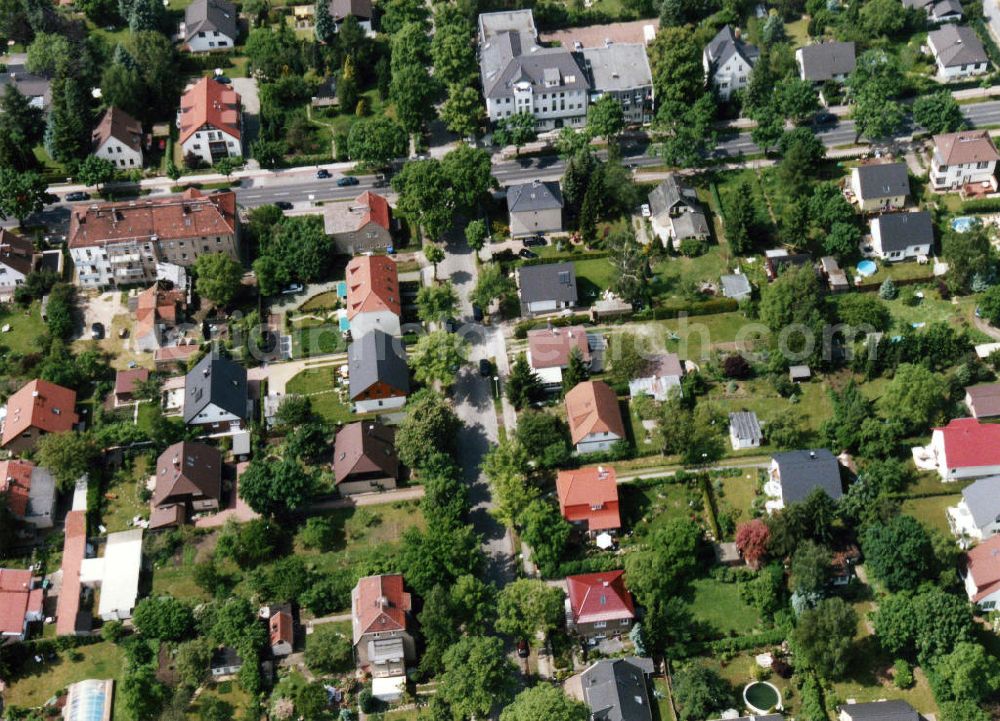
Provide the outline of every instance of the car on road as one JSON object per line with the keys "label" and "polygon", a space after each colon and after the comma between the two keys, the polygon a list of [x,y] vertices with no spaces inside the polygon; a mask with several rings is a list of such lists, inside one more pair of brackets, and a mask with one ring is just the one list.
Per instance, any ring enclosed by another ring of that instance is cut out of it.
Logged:
{"label": "car on road", "polygon": [[89,193],[81,191],[76,191],[69,193],[65,196],[67,201],[79,201],[88,200],[90,197]]}
{"label": "car on road", "polygon": [[343,176],[336,181],[337,187],[347,187],[357,185],[359,184],[359,180],[353,176]]}
{"label": "car on road", "polygon": [[517,653],[518,657],[523,659],[528,658],[529,654],[529,646],[527,641],[522,639],[517,644]]}
{"label": "car on road", "polygon": [[300,292],[304,289],[303,285],[298,283],[294,283],[282,290],[282,294],[295,294]]}
{"label": "car on road", "polygon": [[379,188],[388,186],[389,182],[385,174],[377,174],[373,182],[373,187]]}
{"label": "car on road", "polygon": [[526,247],[543,246],[547,245],[547,241],[544,236],[540,235],[536,235],[525,239],[522,241],[524,246]]}
{"label": "car on road", "polygon": [[472,309],[474,321],[479,322],[483,321],[484,315],[482,309],[477,305],[473,305]]}
{"label": "car on road", "polygon": [[274,204],[276,207],[282,210],[291,210],[293,207],[293,203],[286,201],[276,201]]}
{"label": "car on road", "polygon": [[820,111],[814,117],[815,124],[820,125],[835,123],[837,120],[837,116],[827,111]]}
{"label": "car on road", "polygon": [[102,340],[105,336],[105,328],[103,324],[99,322],[96,322],[91,324],[91,338],[95,340]]}
{"label": "car on road", "polygon": [[527,248],[521,248],[518,254],[521,258],[530,259],[537,258],[538,254],[534,252]]}
{"label": "car on road", "polygon": [[492,365],[488,359],[483,358],[479,360],[478,367],[479,371],[479,375],[484,378],[492,377]]}
{"label": "car on road", "polygon": [[316,173],[316,179],[327,179],[332,177],[329,171],[325,169],[319,169]]}

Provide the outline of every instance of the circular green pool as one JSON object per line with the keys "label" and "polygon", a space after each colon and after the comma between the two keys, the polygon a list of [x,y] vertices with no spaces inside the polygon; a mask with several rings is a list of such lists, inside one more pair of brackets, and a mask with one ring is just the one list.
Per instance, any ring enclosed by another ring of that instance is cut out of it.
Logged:
{"label": "circular green pool", "polygon": [[756,713],[765,713],[772,709],[780,707],[780,694],[775,686],[766,682],[755,682],[746,686],[743,693],[744,699],[748,707]]}

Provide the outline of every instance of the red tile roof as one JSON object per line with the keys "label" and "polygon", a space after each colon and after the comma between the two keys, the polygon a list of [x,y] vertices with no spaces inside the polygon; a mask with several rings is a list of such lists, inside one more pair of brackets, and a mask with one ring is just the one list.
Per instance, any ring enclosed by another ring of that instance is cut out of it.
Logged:
{"label": "red tile roof", "polygon": [[977,594],[971,599],[977,603],[987,596],[1000,590],[1000,535],[992,537],[976,546],[967,552],[967,568],[977,588]]}
{"label": "red tile roof", "polygon": [[208,125],[225,132],[237,139],[241,138],[240,119],[241,98],[237,92],[230,87],[211,78],[205,77],[184,93],[181,99],[180,137],[178,142],[183,143],[197,131]]}
{"label": "red tile roof", "polygon": [[540,369],[557,367],[562,368],[567,366],[573,348],[577,348],[580,352],[582,360],[588,365],[591,360],[591,356],[586,332],[582,325],[563,328],[550,328],[531,330],[527,335],[531,361],[531,366],[536,369]]}
{"label": "red tile roof", "polygon": [[154,361],[157,363],[162,363],[185,360],[191,356],[197,354],[201,347],[196,343],[182,345],[170,346],[154,350]]}
{"label": "red tile roof", "polygon": [[966,164],[976,162],[990,162],[1000,159],[1000,154],[997,150],[988,131],[984,130],[973,130],[933,136],[933,140],[939,156],[943,163],[950,165]]}
{"label": "red tile roof", "polygon": [[1000,465],[1000,425],[992,424],[985,424],[974,418],[960,418],[952,420],[947,426],[932,429],[942,432],[947,466],[951,468],[962,468]]}
{"label": "red tile roof", "polygon": [[25,385],[8,399],[6,420],[4,421],[1,445],[5,446],[30,428],[37,428],[47,433],[71,431],[73,426],[79,419],[74,410],[77,392],[37,378]]}
{"label": "red tile roof", "polygon": [[620,570],[605,572],[568,576],[566,580],[570,603],[575,623],[589,623],[630,618],[635,618],[635,610],[633,600],[624,583],[624,572]]}
{"label": "red tile roof", "polygon": [[32,472],[35,466],[31,462],[15,459],[0,462],[0,495],[6,495],[8,507],[15,517],[23,517],[26,513],[29,501],[31,484]]}
{"label": "red tile roof", "polygon": [[607,466],[593,466],[579,469],[559,472],[556,480],[560,509],[565,519],[571,522],[587,521],[589,531],[616,529],[621,528],[621,522],[615,470]]}
{"label": "red tile roof", "polygon": [[405,630],[407,625],[407,614],[411,608],[411,593],[405,592],[403,576],[398,574],[365,577],[360,579],[352,595],[353,628],[355,643],[363,634]]}
{"label": "red tile roof", "polygon": [[56,612],[56,635],[75,635],[80,603],[80,571],[86,551],[86,511],[70,511],[65,518],[64,541],[62,564],[62,583],[59,593]]}
{"label": "red tile roof", "polygon": [[623,440],[625,437],[624,426],[619,407],[617,397],[613,390],[604,381],[586,381],[575,386],[565,395],[565,404],[573,444],[577,444],[593,433],[613,433]]}
{"label": "red tile roof", "polygon": [[137,383],[145,381],[149,379],[150,373],[148,369],[142,368],[136,368],[132,369],[118,370],[116,374],[115,387],[114,391],[116,395],[128,395],[134,393]]}
{"label": "red tile roof", "polygon": [[372,222],[387,230],[391,230],[391,212],[389,204],[386,198],[367,190],[355,199],[355,203],[366,208],[367,208],[367,215],[362,225]]}
{"label": "red tile roof", "polygon": [[287,611],[283,610],[272,614],[269,620],[270,642],[272,646],[280,642],[293,643],[294,632],[292,615]]}
{"label": "red tile roof", "polygon": [[349,320],[358,314],[364,312],[378,312],[387,310],[398,316],[402,313],[399,293],[398,274],[395,261],[384,255],[366,255],[353,258],[348,265],[346,271],[347,295],[347,314]]}
{"label": "red tile roof", "polygon": [[147,198],[131,201],[76,206],[71,214],[69,236],[70,248],[97,246],[108,243],[137,241],[148,242],[155,236],[159,241],[233,235],[236,227],[236,201],[234,192],[214,193],[206,197],[198,189],[190,188],[181,195],[162,198]]}
{"label": "red tile roof", "polygon": [[29,570],[0,568],[0,634],[9,635],[19,635],[23,632],[25,617],[30,610],[36,612],[40,610],[41,592],[40,588],[36,592],[31,590],[32,574]]}

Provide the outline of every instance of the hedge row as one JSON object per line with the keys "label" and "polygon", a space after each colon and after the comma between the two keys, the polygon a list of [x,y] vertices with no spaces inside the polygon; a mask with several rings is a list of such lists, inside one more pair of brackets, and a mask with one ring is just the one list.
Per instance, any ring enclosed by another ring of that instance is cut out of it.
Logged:
{"label": "hedge row", "polygon": [[543,328],[550,325],[554,327],[564,327],[591,322],[589,315],[581,314],[575,314],[570,316],[563,316],[552,318],[543,318],[521,321],[515,326],[514,337],[518,339],[525,339],[528,331],[538,328]]}
{"label": "hedge row", "polygon": [[564,262],[570,262],[582,260],[590,260],[606,258],[610,255],[606,251],[572,254],[574,253],[561,253],[557,255],[541,256],[541,257],[525,259],[520,262],[520,266],[529,266],[550,264]]}
{"label": "hedge row", "polygon": [[980,212],[993,212],[1000,211],[1000,198],[990,198],[986,199],[979,199],[963,202],[961,206],[961,211],[969,213]]}
{"label": "hedge row", "polygon": [[588,573],[596,573],[616,570],[621,567],[622,561],[614,554],[603,554],[587,558],[563,562],[559,564],[552,578],[563,578],[570,575],[576,575]]}
{"label": "hedge row", "polygon": [[685,303],[681,305],[675,305],[642,310],[633,314],[632,320],[639,321],[674,319],[685,313],[690,316],[708,315],[735,311],[739,310],[739,303],[733,298],[714,298],[705,301]]}
{"label": "hedge row", "polygon": [[756,634],[720,639],[701,643],[687,644],[687,657],[702,655],[708,652],[713,654],[734,653],[780,644],[785,640],[787,634],[783,631],[776,629]]}

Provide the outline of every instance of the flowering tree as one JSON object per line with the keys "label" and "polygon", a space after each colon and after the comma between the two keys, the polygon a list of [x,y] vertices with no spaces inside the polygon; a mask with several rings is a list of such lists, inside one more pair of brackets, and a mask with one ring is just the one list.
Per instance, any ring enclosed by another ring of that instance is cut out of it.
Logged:
{"label": "flowering tree", "polygon": [[766,524],[760,518],[738,525],[735,541],[738,549],[749,566],[756,571],[760,568],[762,560],[766,556],[768,544],[770,539],[770,531]]}

